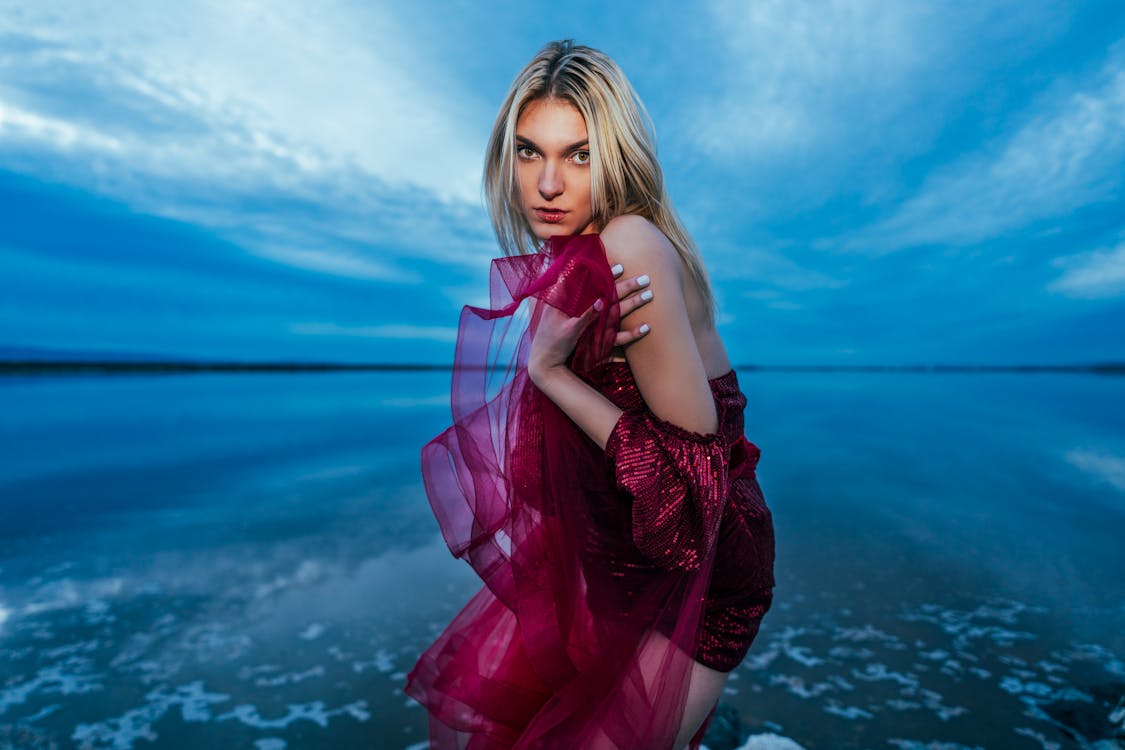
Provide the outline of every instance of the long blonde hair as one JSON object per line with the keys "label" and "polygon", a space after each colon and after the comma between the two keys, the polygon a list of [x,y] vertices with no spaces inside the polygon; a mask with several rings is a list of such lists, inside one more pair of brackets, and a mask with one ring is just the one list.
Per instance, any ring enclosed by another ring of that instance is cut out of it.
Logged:
{"label": "long blonde hair", "polygon": [[515,157],[517,120],[529,103],[543,98],[569,102],[582,114],[588,130],[591,156],[591,202],[594,223],[601,229],[617,215],[636,214],[651,220],[668,238],[688,268],[699,290],[710,321],[714,323],[715,300],[700,253],[670,203],[656,154],[654,128],[646,109],[625,75],[611,58],[599,51],[567,39],[546,44],[515,78],[499,111],[487,147],[483,181],[486,202],[501,249],[507,255],[528,254],[542,247],[521,209]]}

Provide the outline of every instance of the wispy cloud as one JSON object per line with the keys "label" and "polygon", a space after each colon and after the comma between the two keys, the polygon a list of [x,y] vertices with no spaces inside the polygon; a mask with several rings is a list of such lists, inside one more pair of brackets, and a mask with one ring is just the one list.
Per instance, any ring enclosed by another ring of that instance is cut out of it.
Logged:
{"label": "wispy cloud", "polygon": [[728,326],[741,318],[734,312],[745,306],[745,300],[752,300],[763,306],[782,311],[803,310],[807,301],[821,297],[827,291],[845,288],[850,284],[850,280],[824,270],[810,268],[795,260],[793,249],[773,243],[767,244],[745,243],[750,246],[740,246],[721,238],[708,238],[710,257],[707,263],[721,315],[718,324]]}
{"label": "wispy cloud", "polygon": [[58,118],[46,116],[30,112],[0,100],[0,142],[22,147],[41,145],[57,150],[111,153],[123,153],[123,143],[118,139]]}
{"label": "wispy cloud", "polygon": [[25,139],[44,139],[52,147],[66,137],[94,152],[111,150],[128,160],[128,166],[146,173],[200,176],[285,185],[297,175],[352,166],[385,183],[419,185],[448,200],[474,200],[478,194],[481,128],[464,128],[461,123],[478,108],[412,36],[385,8],[336,2],[307,6],[294,2],[217,4],[199,1],[164,7],[135,1],[97,7],[75,2],[61,11],[36,3],[5,12],[0,33],[20,51],[2,57],[5,108],[18,113]]}
{"label": "wispy cloud", "polygon": [[933,173],[918,190],[886,219],[859,233],[847,244],[850,249],[877,254],[924,244],[965,245],[993,239],[1016,230],[1043,229],[1042,223],[1070,216],[1075,210],[1118,196],[1125,172],[1125,47],[1119,46],[1093,78],[1068,91],[1051,91],[1028,110],[1025,123],[1014,132]]}
{"label": "wispy cloud", "polygon": [[1053,259],[1052,265],[1063,268],[1063,274],[1047,285],[1047,291],[1073,297],[1089,299],[1106,298],[1125,295],[1125,240],[1113,248],[1097,250]]}
{"label": "wispy cloud", "polygon": [[[606,50],[623,65],[655,118],[668,188],[707,261],[734,360],[806,361],[848,355],[894,360],[962,349],[1015,359],[1044,350],[1038,337],[1052,324],[1084,355],[1118,351],[1112,334],[1121,306],[1088,301],[1120,296],[1125,100],[1125,46],[1106,46],[1123,36],[1125,13],[1110,0],[1075,5],[1032,0],[913,4],[861,0],[808,2],[710,0],[690,25],[672,12],[656,12],[637,35],[630,3],[600,6],[572,21],[510,3],[495,7],[425,3],[410,6],[352,0],[155,4],[141,0],[99,5],[68,0],[0,0],[0,261],[0,324],[10,345],[76,346],[189,354],[448,361],[462,304],[488,305],[488,260],[500,254],[479,199],[479,171],[488,130],[510,78],[544,40],[569,36]],[[893,250],[930,244],[925,256]]]}
{"label": "wispy cloud", "polygon": [[976,6],[844,0],[816,3],[769,1],[750,3],[716,0],[708,6],[715,23],[718,44],[714,83],[688,108],[699,145],[716,160],[770,164],[816,159],[818,173],[836,164],[863,161],[875,146],[880,160],[887,153],[912,153],[924,147],[941,123],[935,118],[904,117],[921,108],[930,113],[955,102],[960,92],[987,70],[994,42],[1003,41],[1012,56],[1065,28],[1068,11],[1025,3],[995,2]]}
{"label": "wispy cloud", "polygon": [[[918,34],[927,13],[919,4],[853,3],[836,2],[814,5],[786,2],[745,3],[721,0],[710,5],[713,16],[720,22],[719,31],[726,65],[721,68],[723,95],[703,104],[697,124],[697,138],[710,154],[719,158],[742,157],[769,159],[816,144],[840,133],[839,122],[826,123],[825,116],[853,101],[896,88],[924,61],[935,38]],[[894,106],[894,99],[883,97],[876,106]]]}
{"label": "wispy cloud", "polygon": [[738,282],[740,286],[745,286],[746,282],[757,282],[789,291],[808,291],[843,288],[850,282],[826,271],[805,267],[793,257],[800,249],[777,243],[733,243],[725,238],[710,238],[708,249],[713,258],[708,264],[710,274],[723,281]]}
{"label": "wispy cloud", "polygon": [[407,324],[388,324],[369,326],[346,326],[330,323],[307,322],[309,323],[296,323],[291,326],[291,331],[299,335],[352,337],[386,339],[416,340],[421,339],[443,342],[454,342],[457,336],[457,328],[448,326],[423,326]]}
{"label": "wispy cloud", "polygon": [[415,283],[419,281],[418,275],[391,267],[372,259],[328,247],[322,247],[314,249],[304,249],[288,245],[259,245],[252,249],[252,253],[259,256],[316,272],[332,274],[354,279],[360,279]]}
{"label": "wispy cloud", "polygon": [[42,175],[119,199],[134,209],[207,227],[254,255],[317,273],[415,284],[420,277],[407,267],[419,260],[466,268],[494,254],[479,203],[479,168],[488,119],[474,91],[458,84],[455,70],[439,67],[440,60],[385,8],[342,2],[305,6],[295,2],[216,4],[200,1],[171,6],[129,2],[108,6],[27,4],[4,12],[0,25],[0,167]]}

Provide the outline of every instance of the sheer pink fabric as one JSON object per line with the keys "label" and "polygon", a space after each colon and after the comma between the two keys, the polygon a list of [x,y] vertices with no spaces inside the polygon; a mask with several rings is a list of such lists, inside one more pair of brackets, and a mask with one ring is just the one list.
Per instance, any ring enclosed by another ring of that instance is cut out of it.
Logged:
{"label": "sheer pink fabric", "polygon": [[[493,260],[490,309],[465,306],[460,321],[452,382],[453,424],[422,449],[424,486],[449,550],[470,564],[485,584],[419,659],[408,676],[405,691],[430,712],[431,748],[489,750],[496,748],[671,750],[682,717],[693,657],[697,653],[719,526],[732,477],[731,456],[752,473],[757,450],[741,436],[741,401],[735,430],[700,436],[635,411],[624,415],[604,452],[527,379],[528,349],[544,302],[576,317],[600,297],[610,303],[616,299],[615,284],[598,234],[552,238],[541,253]],[[612,368],[606,366],[619,321],[615,307],[609,303],[580,339],[569,365],[580,377],[604,392]],[[698,749],[704,726],[690,745]]]}

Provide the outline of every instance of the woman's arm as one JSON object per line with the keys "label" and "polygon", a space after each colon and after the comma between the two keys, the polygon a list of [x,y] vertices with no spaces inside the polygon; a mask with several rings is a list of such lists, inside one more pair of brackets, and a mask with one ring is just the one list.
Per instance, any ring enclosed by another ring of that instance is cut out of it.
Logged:
{"label": "woman's arm", "polygon": [[[603,448],[613,467],[617,487],[631,495],[631,533],[638,551],[661,569],[696,570],[713,551],[729,489],[729,447],[727,435],[720,431],[716,404],[692,334],[684,301],[678,254],[659,230],[640,217],[623,217],[612,221],[602,234],[608,257],[634,272],[643,267],[653,275],[654,299],[640,315],[652,322],[652,332],[625,348],[626,357],[647,409],[624,413],[565,367],[536,369],[533,378],[548,396]],[[573,319],[552,308],[552,317],[540,346],[553,355],[534,361],[557,362],[595,313],[591,310]],[[634,322],[634,312],[622,316],[625,326]]]}
{"label": "woman's arm", "polygon": [[[656,417],[695,433],[712,433],[718,428],[718,418],[704,367],[694,342],[685,306],[678,254],[660,230],[641,216],[622,216],[610,221],[601,235],[610,263],[621,263],[627,275],[644,269],[652,279],[653,300],[640,309],[622,310],[621,328],[638,330],[642,316],[653,330],[624,347],[626,358],[645,403]],[[570,352],[556,348],[552,356],[531,356],[528,373],[534,383],[603,449],[623,411],[559,363]],[[576,319],[550,308],[545,311],[545,338],[557,337],[563,348],[569,347],[598,311],[592,309]],[[550,360],[556,364],[540,365],[542,360]]]}
{"label": "woman's arm", "polygon": [[604,451],[610,434],[623,411],[582,380],[566,366],[548,368],[545,372],[535,372],[529,366],[529,374],[534,384],[563,411]]}
{"label": "woman's arm", "polygon": [[[532,345],[528,366],[529,378],[604,450],[610,432],[623,412],[619,408],[575,375],[565,364],[583,330],[601,310],[594,306],[577,318],[572,318],[545,304]],[[619,310],[622,319],[648,303],[653,297],[648,276],[623,277],[623,265],[615,263],[611,269],[617,281],[615,288]],[[617,347],[625,347],[646,336],[649,330],[649,325],[634,320],[635,325],[620,324],[614,342]]]}
{"label": "woman's arm", "polygon": [[[641,216],[627,215],[610,220],[601,235],[610,262],[622,263],[626,275],[644,267],[651,274],[654,299],[641,313],[652,328],[652,333],[625,348],[625,355],[639,390],[648,408],[656,417],[695,433],[710,434],[718,430],[718,417],[706,370],[696,346],[684,299],[684,284],[679,256],[672,244],[656,226]],[[637,313],[631,312],[622,317],[622,327],[635,326]]]}

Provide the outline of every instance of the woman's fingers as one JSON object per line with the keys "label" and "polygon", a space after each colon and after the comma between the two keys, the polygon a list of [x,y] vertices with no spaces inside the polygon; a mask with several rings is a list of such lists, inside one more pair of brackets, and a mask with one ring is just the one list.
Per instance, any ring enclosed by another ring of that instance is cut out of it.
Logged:
{"label": "woman's fingers", "polygon": [[[646,273],[638,276],[616,281],[618,300],[619,317],[623,318],[653,299],[653,291],[649,289],[650,279]],[[615,334],[615,346],[624,346],[644,336],[648,331],[648,324],[642,324],[634,328],[620,330]],[[623,272],[623,268],[618,264],[611,268],[616,278]]]}
{"label": "woman's fingers", "polygon": [[650,282],[648,275],[642,275],[635,277],[618,281],[616,287],[620,308],[620,315],[623,317],[652,299],[653,295],[652,290],[647,288]]}
{"label": "woman's fingers", "polygon": [[580,332],[584,330],[598,313],[604,308],[604,302],[600,297],[580,316],[575,321],[576,330]]}
{"label": "woman's fingers", "polygon": [[645,289],[639,293],[635,293],[621,300],[619,307],[621,317],[623,317],[650,301],[653,297],[652,290]]}
{"label": "woman's fingers", "polygon": [[629,295],[644,289],[649,286],[650,280],[647,274],[643,274],[638,276],[625,279],[620,279],[616,281],[616,288],[619,299],[622,299]]}
{"label": "woman's fingers", "polygon": [[624,346],[633,342],[641,338],[648,333],[649,327],[646,323],[632,329],[619,330],[616,334],[615,339],[615,346]]}

